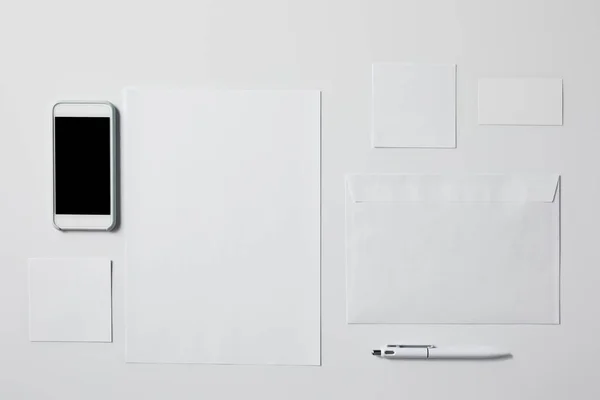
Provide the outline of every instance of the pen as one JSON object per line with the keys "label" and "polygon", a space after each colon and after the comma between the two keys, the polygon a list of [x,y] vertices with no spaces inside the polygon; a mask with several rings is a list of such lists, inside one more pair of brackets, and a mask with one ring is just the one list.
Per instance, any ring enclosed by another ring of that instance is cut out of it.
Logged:
{"label": "pen", "polygon": [[388,345],[381,349],[372,350],[373,355],[383,358],[396,359],[495,359],[509,357],[510,353],[497,350],[493,348],[484,346],[449,346],[438,347],[434,345]]}

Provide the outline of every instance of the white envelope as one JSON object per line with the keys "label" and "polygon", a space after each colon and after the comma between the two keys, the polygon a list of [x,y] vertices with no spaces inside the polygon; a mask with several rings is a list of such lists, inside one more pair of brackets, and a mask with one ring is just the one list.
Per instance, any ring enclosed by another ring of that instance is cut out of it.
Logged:
{"label": "white envelope", "polygon": [[348,175],[346,182],[347,312],[348,323],[510,323],[559,324],[560,204],[560,175],[516,176],[498,175],[449,176],[388,174],[370,175]]}

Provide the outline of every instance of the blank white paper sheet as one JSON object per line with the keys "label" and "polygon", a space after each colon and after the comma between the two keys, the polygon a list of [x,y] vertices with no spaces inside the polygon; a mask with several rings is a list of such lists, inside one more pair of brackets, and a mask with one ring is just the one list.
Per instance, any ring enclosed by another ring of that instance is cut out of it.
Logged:
{"label": "blank white paper sheet", "polygon": [[124,198],[127,221],[127,281],[126,299],[127,361],[143,363],[176,363],[320,365],[320,91],[220,91],[127,89],[124,101],[125,173],[126,189]]}
{"label": "blank white paper sheet", "polygon": [[479,80],[478,108],[479,106],[478,121],[480,125],[535,125],[550,126],[563,124],[563,84],[562,79],[552,78],[485,78]]}
{"label": "blank white paper sheet", "polygon": [[112,342],[111,279],[111,261],[107,259],[85,258],[32,258],[28,263],[29,305],[29,329],[30,341],[67,342]]}
{"label": "blank white paper sheet", "polygon": [[347,177],[346,239],[347,243],[347,315],[350,323],[559,324],[559,224],[560,179],[558,175],[468,175],[464,176],[375,174],[371,175],[351,175]]}
{"label": "blank white paper sheet", "polygon": [[390,63],[377,63],[372,66],[372,138],[374,147],[442,148],[456,148],[456,64],[441,65]]}

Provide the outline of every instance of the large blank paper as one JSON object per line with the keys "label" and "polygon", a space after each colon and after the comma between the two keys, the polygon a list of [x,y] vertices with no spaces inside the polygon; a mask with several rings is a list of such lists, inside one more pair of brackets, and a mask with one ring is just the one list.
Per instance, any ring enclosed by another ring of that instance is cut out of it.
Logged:
{"label": "large blank paper", "polygon": [[563,92],[562,79],[542,78],[486,78],[479,80],[479,111],[478,118],[479,124],[488,125],[563,125]]}
{"label": "large blank paper", "polygon": [[373,64],[372,101],[373,147],[456,148],[456,65],[430,65],[383,63]]}
{"label": "large blank paper", "polygon": [[58,259],[30,259],[28,267],[29,291],[29,332],[31,341],[90,342],[112,342],[111,290],[111,261],[106,259]]}
{"label": "large blank paper", "polygon": [[352,175],[347,178],[347,302],[348,323],[520,323],[553,324],[559,322],[559,177],[555,175],[529,176],[484,175],[460,176],[409,175],[390,174],[386,175]]}
{"label": "large blank paper", "polygon": [[127,362],[310,365],[320,365],[320,91],[246,91],[140,90],[132,89],[125,92],[125,205],[127,220],[127,289],[126,294]]}

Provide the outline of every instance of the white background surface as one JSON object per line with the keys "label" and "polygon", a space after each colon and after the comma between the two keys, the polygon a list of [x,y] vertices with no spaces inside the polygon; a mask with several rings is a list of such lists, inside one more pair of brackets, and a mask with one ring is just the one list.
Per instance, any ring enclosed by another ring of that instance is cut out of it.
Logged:
{"label": "white background surface", "polygon": [[[600,151],[600,60],[596,40],[600,35],[600,3],[595,0],[343,0],[170,1],[110,0],[96,2],[11,0],[0,4],[0,170],[2,223],[0,227],[0,398],[5,399],[193,399],[349,399],[408,397],[414,399],[592,399],[600,397],[598,376],[600,351],[598,226],[600,222],[600,187],[598,155]],[[124,363],[123,264],[127,219],[124,215],[122,229],[114,233],[60,233],[51,225],[51,105],[59,99],[107,99],[121,107],[121,88],[141,84],[230,87],[323,89],[323,130],[322,367],[267,367],[192,365],[133,365]],[[348,172],[440,172],[445,170],[483,172],[553,172],[562,173],[562,325],[553,326],[348,326],[345,321],[344,234],[344,174]],[[457,149],[370,149],[370,103],[371,63],[382,61],[457,63]],[[29,343],[27,331],[27,258],[36,256],[105,257],[113,259],[114,287],[114,344]],[[477,125],[477,78],[481,76],[525,76],[563,77],[565,101],[564,127],[502,127]],[[371,347],[396,340],[496,345],[511,350],[515,359],[501,362],[388,362],[369,355]]]}

